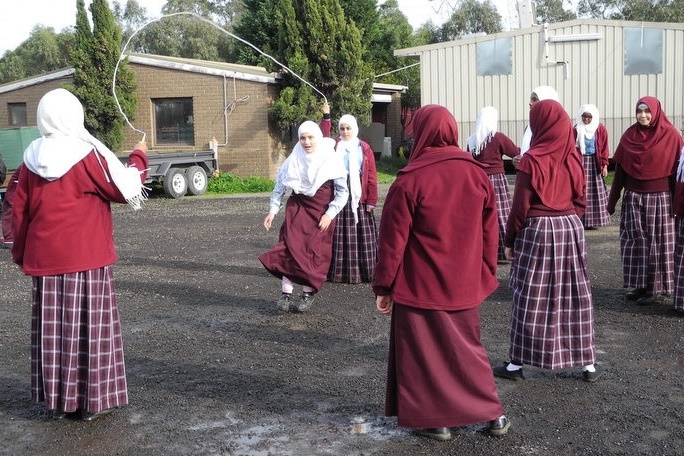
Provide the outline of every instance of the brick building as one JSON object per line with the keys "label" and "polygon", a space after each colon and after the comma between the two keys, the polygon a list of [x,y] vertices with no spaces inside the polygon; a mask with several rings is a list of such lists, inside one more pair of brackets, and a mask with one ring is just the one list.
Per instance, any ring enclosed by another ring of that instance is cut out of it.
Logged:
{"label": "brick building", "polygon": [[[125,128],[126,139],[121,152],[129,151],[145,135],[150,152],[158,153],[209,149],[213,138],[218,144],[219,169],[241,177],[254,176],[273,178],[280,164],[296,140],[290,132],[280,132],[269,123],[268,108],[277,95],[280,88],[277,74],[267,72],[264,68],[227,63],[141,54],[129,54],[128,59],[130,69],[136,74],[138,103],[135,118],[131,120],[132,127]],[[36,108],[42,94],[73,81],[73,69],[65,69],[0,86],[0,129],[36,125]],[[387,143],[398,145],[402,134],[400,122],[400,94],[407,88],[377,83],[373,95],[373,109],[370,114],[371,125],[361,131],[361,137],[367,140],[378,155],[391,153]]]}

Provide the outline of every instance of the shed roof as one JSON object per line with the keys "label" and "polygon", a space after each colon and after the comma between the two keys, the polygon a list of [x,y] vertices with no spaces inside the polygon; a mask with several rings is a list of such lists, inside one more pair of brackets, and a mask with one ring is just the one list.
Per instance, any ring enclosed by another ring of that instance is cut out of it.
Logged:
{"label": "shed roof", "polygon": [[[455,40],[451,41],[395,50],[393,55],[408,57],[419,56],[425,52],[437,49],[441,49],[468,44],[488,41],[501,38],[519,36],[532,33],[537,33],[545,24],[541,24],[536,26],[527,28],[519,29],[488,35],[482,35]],[[675,30],[684,30],[684,23],[666,23],[635,21],[624,21],[589,19],[575,19],[575,20],[546,24],[549,31],[581,25],[634,27],[653,28]]]}

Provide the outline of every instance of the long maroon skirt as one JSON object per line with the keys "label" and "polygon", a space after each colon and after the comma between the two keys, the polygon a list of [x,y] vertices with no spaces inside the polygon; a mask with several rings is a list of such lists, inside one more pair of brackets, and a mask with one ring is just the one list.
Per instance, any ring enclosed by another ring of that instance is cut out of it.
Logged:
{"label": "long maroon skirt", "polygon": [[285,276],[295,283],[312,287],[317,291],[321,288],[327,277],[332,255],[333,234],[335,230],[335,219],[325,232],[318,228],[319,220],[327,209],[334,196],[334,189],[332,181],[328,181],[320,187],[313,197],[292,193],[286,202],[285,219],[280,229],[279,242],[268,251],[259,256],[259,260],[270,273],[279,278]]}
{"label": "long maroon skirt", "polygon": [[73,412],[79,409],[92,413],[128,404],[128,398],[121,328],[110,265],[97,269],[55,276],[33,277],[33,296],[31,342],[31,399],[36,402],[44,402],[46,409]]}
{"label": "long maroon skirt", "polygon": [[426,310],[394,303],[391,325],[385,416],[398,416],[398,425],[414,428],[454,427],[490,421],[502,415],[503,408],[498,396],[489,359],[480,339],[480,317],[478,308],[460,311],[444,311]]}

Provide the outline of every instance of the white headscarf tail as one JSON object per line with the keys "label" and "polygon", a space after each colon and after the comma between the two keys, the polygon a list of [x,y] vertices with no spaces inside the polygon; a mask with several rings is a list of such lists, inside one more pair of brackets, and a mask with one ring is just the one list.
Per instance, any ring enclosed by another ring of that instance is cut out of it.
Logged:
{"label": "white headscarf tail", "polygon": [[[46,93],[40,100],[37,111],[37,121],[42,137],[31,143],[24,153],[24,162],[29,170],[48,180],[57,180],[95,149],[107,181],[112,181],[129,204],[136,210],[140,209],[142,202],[147,199],[147,191],[139,178],[143,170],[138,170],[134,167],[126,167],[112,151],[87,131],[84,125],[84,114],[83,107],[78,99],[66,89],[59,88]],[[100,160],[100,156],[106,160],[109,176]]]}
{"label": "white headscarf tail", "polygon": [[469,137],[467,141],[468,149],[474,156],[478,155],[496,133],[498,129],[498,114],[497,109],[491,106],[488,106],[481,109],[476,121],[473,133]]}
{"label": "white headscarf tail", "polygon": [[338,123],[338,128],[343,125],[348,125],[351,129],[352,135],[352,139],[344,141],[340,140],[337,145],[336,150],[339,154],[347,154],[347,159],[348,165],[351,207],[354,215],[355,223],[358,223],[358,209],[362,192],[361,179],[359,165],[359,153],[362,157],[361,143],[358,137],[359,129],[357,121],[353,115],[345,114],[340,119]]}

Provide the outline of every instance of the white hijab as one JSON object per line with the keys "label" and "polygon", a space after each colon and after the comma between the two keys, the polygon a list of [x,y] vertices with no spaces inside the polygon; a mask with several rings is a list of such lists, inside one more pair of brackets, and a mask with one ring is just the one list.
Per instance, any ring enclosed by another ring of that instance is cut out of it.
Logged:
{"label": "white hijab", "polygon": [[482,108],[477,118],[473,132],[468,138],[467,142],[469,151],[475,156],[479,155],[480,153],[485,147],[496,133],[498,124],[498,113],[495,107],[487,106]]}
{"label": "white hijab", "polygon": [[[557,93],[555,89],[549,86],[537,86],[531,93],[536,95],[539,101],[550,99],[559,102],[559,98]],[[529,150],[531,144],[532,134],[529,124],[525,129],[520,149],[521,155],[522,155]]]}
{"label": "white hijab", "polygon": [[[583,156],[586,152],[585,139],[592,139],[599,125],[599,115],[598,108],[594,105],[590,104],[586,104],[581,106],[577,116],[577,122],[575,127],[577,132],[577,137],[576,144],[579,148]],[[583,113],[588,113],[592,115],[592,121],[588,124],[584,124],[582,117]]]}
{"label": "white hijab", "polygon": [[324,138],[319,126],[311,121],[306,121],[298,128],[298,137],[301,138],[302,134],[307,133],[314,135],[316,143],[315,151],[306,153],[299,140],[288,157],[283,163],[279,172],[279,177],[284,185],[295,193],[313,197],[324,182],[346,176],[346,170],[340,155],[335,153],[335,141],[330,138]]}
{"label": "white hijab", "polygon": [[101,157],[105,159],[111,178],[102,167],[106,180],[114,183],[129,204],[136,210],[141,208],[141,204],[146,198],[146,190],[141,182],[140,171],[133,167],[125,167],[112,151],[88,132],[84,125],[84,110],[79,100],[70,92],[65,89],[59,88],[46,93],[40,100],[37,111],[37,123],[42,136],[31,143],[24,152],[23,160],[29,170],[47,180],[52,181],[59,179],[95,149],[98,162]]}
{"label": "white hijab", "polygon": [[340,140],[335,148],[337,152],[347,157],[349,175],[351,207],[354,215],[355,222],[358,223],[358,209],[362,191],[359,164],[359,154],[362,157],[361,145],[358,136],[359,131],[358,124],[354,116],[346,114],[339,119],[338,128],[344,124],[351,128],[352,139],[346,141]]}

